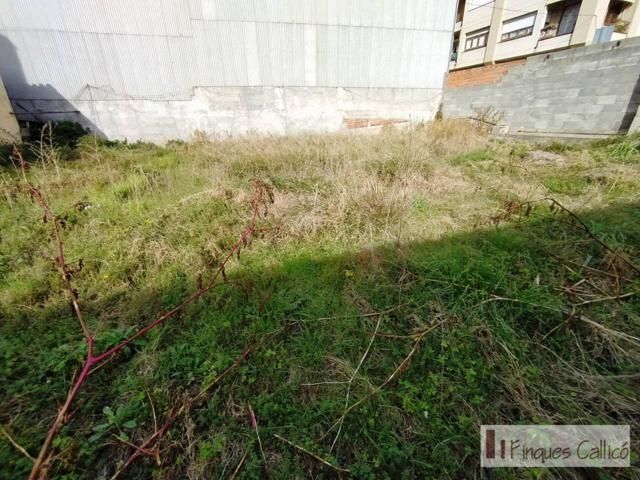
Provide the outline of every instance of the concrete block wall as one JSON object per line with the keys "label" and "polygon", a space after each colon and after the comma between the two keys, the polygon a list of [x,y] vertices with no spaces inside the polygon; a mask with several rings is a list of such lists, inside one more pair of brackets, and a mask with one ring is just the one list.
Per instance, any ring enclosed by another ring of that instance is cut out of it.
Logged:
{"label": "concrete block wall", "polygon": [[[523,64],[511,64],[504,75],[488,83],[465,85],[455,79],[449,81],[444,96],[444,117],[473,117],[477,108],[491,107],[502,112],[504,116],[502,121],[510,133],[612,134],[629,131],[640,105],[640,37],[620,41],[582,47],[529,57]],[[470,69],[464,74],[471,77],[474,69]]]}

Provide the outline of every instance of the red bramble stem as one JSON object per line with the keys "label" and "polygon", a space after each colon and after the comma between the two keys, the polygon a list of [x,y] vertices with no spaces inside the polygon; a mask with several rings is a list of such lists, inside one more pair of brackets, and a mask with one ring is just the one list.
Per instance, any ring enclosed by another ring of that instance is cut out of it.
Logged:
{"label": "red bramble stem", "polygon": [[[30,480],[45,479],[47,474],[47,468],[52,456],[51,445],[63,425],[67,422],[70,409],[77,395],[93,372],[95,367],[109,359],[123,348],[176,315],[186,307],[214,288],[220,277],[225,277],[225,266],[234,255],[239,256],[241,249],[249,245],[256,231],[256,225],[260,215],[260,209],[266,205],[267,201],[272,201],[271,193],[267,185],[261,182],[254,182],[254,194],[251,201],[252,216],[238,240],[222,259],[210,280],[204,285],[199,284],[197,289],[183,300],[180,304],[149,323],[114,346],[99,354],[94,354],[94,338],[89,329],[80,308],[76,291],[72,283],[72,272],[65,261],[65,246],[62,234],[62,225],[60,219],[52,210],[42,192],[28,180],[26,171],[27,165],[19,149],[14,146],[14,156],[18,159],[23,177],[31,196],[44,210],[44,220],[52,223],[52,231],[57,244],[58,254],[56,264],[71,302],[73,311],[80,325],[87,347],[87,355],[81,371],[70,390],[64,403],[59,410],[36,459],[29,476]],[[155,434],[161,436],[170,427],[173,417]],[[248,356],[250,349],[242,357]],[[139,448],[144,449],[147,445],[143,445]],[[140,449],[135,453],[140,456]]]}

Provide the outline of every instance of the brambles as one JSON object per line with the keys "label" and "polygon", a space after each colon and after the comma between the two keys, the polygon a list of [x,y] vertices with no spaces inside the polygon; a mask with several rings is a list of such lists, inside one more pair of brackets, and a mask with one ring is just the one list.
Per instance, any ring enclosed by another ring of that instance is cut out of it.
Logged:
{"label": "brambles", "polygon": [[[136,340],[175,316],[185,308],[215,287],[220,276],[226,281],[226,268],[229,261],[235,256],[239,260],[242,249],[247,248],[255,236],[258,218],[267,214],[267,204],[274,200],[267,183],[254,181],[254,192],[250,199],[251,211],[251,218],[238,240],[224,256],[221,260],[213,258],[209,265],[213,270],[211,277],[205,282],[199,277],[197,289],[169,311],[162,313],[154,320],[132,333],[115,345],[100,353],[94,351],[95,338],[88,326],[79,304],[78,292],[72,282],[75,271],[70,268],[65,258],[65,244],[62,233],[65,226],[64,219],[54,213],[42,192],[30,182],[27,176],[27,165],[19,149],[15,147],[14,154],[19,163],[24,181],[32,198],[39,204],[44,212],[43,222],[50,223],[57,248],[58,255],[54,260],[59,271],[70,300],[73,313],[77,320],[85,340],[87,351],[84,364],[68,394],[64,405],[60,408],[35,461],[29,478],[34,480],[47,477],[47,465],[53,455],[50,448],[60,429],[66,422],[77,395],[93,372],[104,362]],[[117,415],[112,415],[111,421],[120,427]],[[125,421],[122,426],[127,426]]]}
{"label": "brambles", "polygon": [[492,106],[472,106],[473,115],[469,118],[479,123],[479,128],[487,132],[491,132],[494,127],[498,126],[504,117],[504,113]]}

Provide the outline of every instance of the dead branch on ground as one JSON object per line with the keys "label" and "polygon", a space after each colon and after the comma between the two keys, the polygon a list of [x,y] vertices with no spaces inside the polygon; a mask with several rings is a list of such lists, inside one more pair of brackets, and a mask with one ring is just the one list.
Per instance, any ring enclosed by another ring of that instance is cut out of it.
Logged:
{"label": "dead branch on ground", "polygon": [[[218,385],[225,377],[247,360],[247,359],[252,352],[263,345],[272,337],[288,329],[298,322],[293,321],[277,329],[264,335],[258,343],[250,342],[242,353],[224,370],[194,395],[184,400],[178,407],[174,407],[167,417],[164,424],[138,446],[133,445],[134,451],[130,456],[118,469],[111,478],[111,480],[116,480],[133,462],[147,451],[154,453],[153,458],[158,450],[157,446],[159,442],[166,434],[180,416],[190,411],[192,407],[202,400],[208,392]],[[266,464],[266,460],[260,441],[260,446],[261,452]],[[255,420],[255,416],[252,417],[252,427]],[[257,434],[257,423],[254,428]],[[249,405],[250,412],[253,413],[250,406]],[[259,435],[257,440],[261,441]]]}
{"label": "dead branch on ground", "polygon": [[235,469],[232,474],[229,478],[229,480],[235,480],[235,479],[240,471],[245,462],[249,452],[249,449],[247,448],[244,453]]}
{"label": "dead branch on ground", "polygon": [[350,473],[350,470],[335,465],[331,463],[327,460],[314,453],[303,447],[277,434],[274,434],[274,437],[313,458],[323,464],[331,468],[337,472],[342,473]]}
{"label": "dead branch on ground", "polygon": [[8,441],[12,446],[26,457],[35,462],[35,458],[32,457],[25,448],[20,445],[4,428],[0,426],[0,433],[1,433],[5,436]]}
{"label": "dead branch on ground", "polygon": [[164,423],[154,434],[149,437],[139,445],[131,445],[135,450],[122,465],[117,470],[111,478],[111,480],[115,480],[138,458],[143,455],[151,456],[159,460],[157,456],[157,444],[165,435],[174,423],[181,415],[189,410],[193,404],[203,397],[203,395],[217,385],[225,377],[247,359],[250,354],[253,350],[254,346],[250,344],[232,363],[194,396],[187,399],[178,407],[173,409]]}
{"label": "dead branch on ground", "polygon": [[257,420],[254,412],[252,407],[250,403],[248,403],[248,408],[250,423],[256,434],[260,452],[264,463],[264,468],[268,473],[268,465],[265,453],[264,452],[258,426]]}
{"label": "dead branch on ground", "polygon": [[638,273],[640,273],[640,267],[635,264],[624,255],[614,249],[607,244],[596,235],[592,231],[582,219],[575,213],[560,203],[559,201],[552,197],[546,197],[539,200],[524,202],[523,205],[533,206],[533,204],[547,201],[551,203],[552,208],[557,208],[567,214],[577,222],[577,226],[581,230],[603,248],[626,264]]}
{"label": "dead branch on ground", "polygon": [[340,420],[338,430],[330,448],[330,452],[332,452],[337,443],[342,430],[344,418],[344,414],[349,407],[349,403],[352,385],[360,369],[368,355],[371,348],[376,337],[376,333],[378,332],[383,316],[379,314],[374,331],[374,335],[372,335],[368,345],[361,358],[357,366],[353,372],[347,383],[347,390],[345,398],[345,402],[343,415]]}
{"label": "dead branch on ground", "polygon": [[370,392],[348,407],[340,417],[329,428],[322,437],[323,438],[332,430],[342,424],[348,414],[372,396],[378,393],[386,386],[395,379],[400,372],[408,365],[412,357],[417,350],[420,343],[425,336],[432,331],[442,325],[443,321],[440,321],[424,330],[418,334],[416,339],[410,352],[400,363],[397,367],[385,381]]}

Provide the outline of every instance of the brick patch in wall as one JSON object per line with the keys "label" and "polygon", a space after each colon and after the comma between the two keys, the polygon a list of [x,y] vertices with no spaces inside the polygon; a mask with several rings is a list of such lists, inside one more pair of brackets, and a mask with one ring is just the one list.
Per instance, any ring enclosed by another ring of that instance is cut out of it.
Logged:
{"label": "brick patch in wall", "polygon": [[406,123],[407,120],[403,119],[383,118],[344,118],[343,122],[348,129],[353,129],[371,127],[383,126],[397,124],[402,123]]}
{"label": "brick patch in wall", "polygon": [[453,71],[448,74],[446,88],[457,88],[467,86],[472,86],[485,84],[498,83],[511,68],[526,63],[526,58],[513,61],[471,68],[457,71]]}

